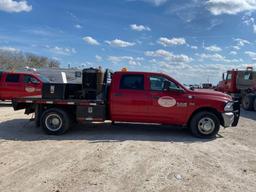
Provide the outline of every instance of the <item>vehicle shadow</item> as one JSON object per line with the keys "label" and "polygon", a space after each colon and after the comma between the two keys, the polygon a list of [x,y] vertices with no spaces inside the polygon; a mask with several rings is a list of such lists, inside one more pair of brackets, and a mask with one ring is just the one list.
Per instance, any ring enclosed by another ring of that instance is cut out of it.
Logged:
{"label": "vehicle shadow", "polygon": [[240,113],[241,117],[243,117],[248,119],[255,120],[256,122],[256,112],[254,111],[246,111],[243,109],[241,109],[241,115]]}
{"label": "vehicle shadow", "polygon": [[[105,142],[121,142],[130,140],[137,141],[148,141],[171,142],[181,142],[185,143],[202,142],[207,142],[213,139],[201,139],[193,137],[188,130],[180,127],[157,125],[126,124],[120,124],[112,125],[111,123],[91,124],[78,125],[73,127],[69,132],[63,135],[57,136],[51,135],[47,135],[39,128],[35,127],[34,122],[32,122],[27,119],[18,119],[14,120],[6,121],[0,123],[0,139],[5,140],[31,141],[46,140],[84,140],[88,141],[92,143]],[[222,138],[222,136],[218,136],[217,138]]]}

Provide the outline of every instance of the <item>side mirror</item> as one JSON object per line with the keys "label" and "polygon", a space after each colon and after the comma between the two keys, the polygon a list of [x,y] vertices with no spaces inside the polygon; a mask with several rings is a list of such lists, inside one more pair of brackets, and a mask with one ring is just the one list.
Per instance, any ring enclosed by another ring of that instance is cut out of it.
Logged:
{"label": "side mirror", "polygon": [[179,88],[173,88],[171,87],[171,83],[168,81],[164,81],[164,84],[163,91],[168,91],[180,93],[184,93],[184,90]]}
{"label": "side mirror", "polygon": [[174,92],[179,93],[184,93],[185,91],[184,90],[179,88],[180,89],[170,89],[168,90]]}
{"label": "side mirror", "polygon": [[35,79],[31,79],[30,82],[30,83],[35,84],[39,84],[40,82]]}
{"label": "side mirror", "polygon": [[224,78],[224,73],[222,73],[222,80],[224,80],[225,76]]}

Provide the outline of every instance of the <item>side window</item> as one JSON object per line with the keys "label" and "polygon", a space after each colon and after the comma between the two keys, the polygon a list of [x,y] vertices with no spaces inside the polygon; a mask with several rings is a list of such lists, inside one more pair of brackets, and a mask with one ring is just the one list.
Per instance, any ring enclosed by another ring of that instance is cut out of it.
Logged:
{"label": "side window", "polygon": [[169,88],[172,89],[179,89],[181,88],[174,83],[175,82],[170,82],[170,84]]}
{"label": "side window", "polygon": [[172,90],[176,90],[181,89],[173,82],[168,80],[163,77],[159,76],[151,76],[150,79],[150,89],[154,91],[163,91],[164,89],[164,83],[166,80],[169,84],[169,89]]}
{"label": "side window", "polygon": [[246,72],[244,75],[244,80],[252,80],[252,72]]}
{"label": "side window", "polygon": [[123,75],[121,79],[120,85],[120,89],[124,89],[139,90],[144,90],[144,75]]}
{"label": "side window", "polygon": [[164,87],[164,78],[160,77],[150,77],[150,89],[154,91],[162,91]]}
{"label": "side window", "polygon": [[75,77],[79,78],[83,76],[82,75],[81,71],[76,71],[75,73]]}
{"label": "side window", "polygon": [[0,82],[2,78],[2,72],[0,72]]}
{"label": "side window", "polygon": [[232,73],[227,73],[227,77],[226,80],[231,80],[232,78]]}
{"label": "side window", "polygon": [[20,81],[19,80],[20,75],[18,74],[8,74],[6,78],[6,82],[12,83],[16,83]]}
{"label": "side window", "polygon": [[36,84],[40,82],[35,78],[29,75],[24,75],[24,83],[32,83]]}

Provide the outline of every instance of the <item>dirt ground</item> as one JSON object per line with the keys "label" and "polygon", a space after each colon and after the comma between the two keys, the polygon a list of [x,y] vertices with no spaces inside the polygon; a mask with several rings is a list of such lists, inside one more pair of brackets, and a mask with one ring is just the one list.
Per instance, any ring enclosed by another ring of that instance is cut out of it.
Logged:
{"label": "dirt ground", "polygon": [[188,131],[173,127],[149,125],[133,125],[121,124],[113,126],[109,124],[98,124],[76,127],[66,134],[61,136],[47,136],[29,120],[30,116],[25,116],[22,111],[14,112],[9,105],[0,105],[0,191],[37,191],[53,191],[57,192],[68,191],[100,192],[105,191],[117,192],[158,191],[165,192],[198,191],[207,192],[216,191],[227,192],[256,191],[256,112],[243,112],[238,127],[233,128],[221,129],[219,136],[213,140],[202,140],[192,137]]}

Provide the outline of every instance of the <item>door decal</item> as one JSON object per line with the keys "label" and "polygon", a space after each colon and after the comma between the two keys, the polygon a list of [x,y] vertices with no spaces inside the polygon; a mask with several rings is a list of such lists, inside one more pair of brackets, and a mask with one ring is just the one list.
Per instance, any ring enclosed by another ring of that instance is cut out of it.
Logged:
{"label": "door decal", "polygon": [[158,100],[158,104],[163,107],[172,107],[176,105],[176,100],[173,98],[169,96],[162,96],[164,97],[160,97]]}

